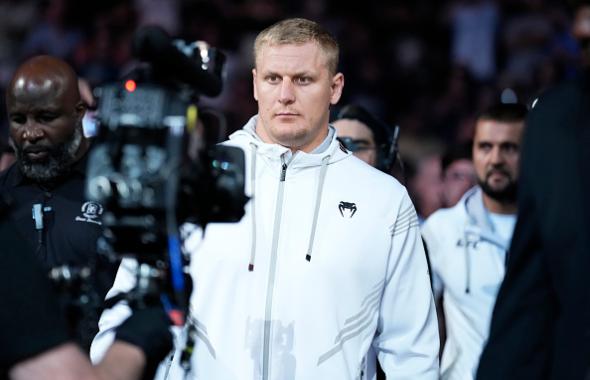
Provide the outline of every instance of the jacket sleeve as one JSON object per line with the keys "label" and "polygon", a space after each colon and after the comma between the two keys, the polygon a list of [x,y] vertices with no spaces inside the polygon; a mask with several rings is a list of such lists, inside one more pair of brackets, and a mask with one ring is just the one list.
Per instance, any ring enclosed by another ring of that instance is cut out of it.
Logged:
{"label": "jacket sleeve", "polygon": [[392,236],[383,295],[381,302],[378,330],[374,345],[380,364],[389,379],[438,379],[438,363],[439,341],[437,321],[425,254],[420,234],[417,216],[413,205],[404,189],[404,194],[390,230]]}
{"label": "jacket sleeve", "polygon": [[[99,330],[92,343],[90,351],[91,359],[93,363],[97,363],[101,361],[104,355],[113,342],[115,336],[116,328],[124,322],[131,314],[131,309],[125,301],[121,301],[111,308],[104,310],[99,321]],[[134,273],[137,263],[134,259],[124,259],[120,264],[113,286],[107,294],[106,299],[107,300],[121,293],[127,292],[133,288],[136,284]]]}

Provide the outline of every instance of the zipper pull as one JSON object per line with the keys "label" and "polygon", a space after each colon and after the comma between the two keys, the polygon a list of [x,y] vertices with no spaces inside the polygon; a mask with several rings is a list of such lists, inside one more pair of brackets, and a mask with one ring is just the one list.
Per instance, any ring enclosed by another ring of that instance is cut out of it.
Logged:
{"label": "zipper pull", "polygon": [[287,164],[286,163],[282,163],[282,167],[281,172],[280,181],[283,182],[285,181],[287,166]]}

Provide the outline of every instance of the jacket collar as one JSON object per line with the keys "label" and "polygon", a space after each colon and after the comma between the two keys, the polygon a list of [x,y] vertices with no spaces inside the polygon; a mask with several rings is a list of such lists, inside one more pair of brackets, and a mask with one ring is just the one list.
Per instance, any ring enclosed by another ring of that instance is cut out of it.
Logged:
{"label": "jacket collar", "polygon": [[322,144],[312,152],[307,153],[300,151],[292,153],[290,149],[278,144],[264,143],[256,133],[256,124],[258,119],[258,115],[251,117],[244,127],[231,135],[230,140],[241,145],[246,145],[254,144],[256,147],[257,154],[269,161],[282,162],[287,162],[291,170],[300,168],[321,166],[323,160],[326,156],[330,156],[329,163],[330,164],[350,156],[352,153],[342,148],[339,142],[336,138],[336,134],[334,128],[330,126],[329,134]]}
{"label": "jacket collar", "polygon": [[488,241],[506,250],[508,248],[509,242],[497,235],[494,229],[490,219],[488,210],[484,207],[482,191],[479,186],[475,186],[466,193],[462,198],[460,202],[464,209],[468,217],[468,224],[465,229],[466,234],[472,234],[478,236],[480,239]]}

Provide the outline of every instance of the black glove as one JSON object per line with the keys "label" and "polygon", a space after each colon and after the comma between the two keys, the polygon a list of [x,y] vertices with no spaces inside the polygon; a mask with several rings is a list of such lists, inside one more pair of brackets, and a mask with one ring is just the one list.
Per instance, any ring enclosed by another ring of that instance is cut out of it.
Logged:
{"label": "black glove", "polygon": [[169,330],[171,322],[168,316],[160,305],[134,310],[132,316],[127,319],[117,330],[115,340],[124,341],[139,347],[146,354],[146,369],[145,373],[155,372],[159,363],[166,357],[173,347],[172,333]]}

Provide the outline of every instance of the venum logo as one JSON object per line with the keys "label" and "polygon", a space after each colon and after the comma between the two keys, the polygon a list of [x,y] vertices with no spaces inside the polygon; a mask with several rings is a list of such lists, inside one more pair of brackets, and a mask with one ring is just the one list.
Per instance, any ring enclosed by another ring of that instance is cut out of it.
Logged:
{"label": "venum logo", "polygon": [[74,221],[93,223],[98,225],[102,225],[100,218],[103,212],[103,207],[99,203],[90,201],[84,203],[81,208],[82,216],[77,216]]}
{"label": "venum logo", "polygon": [[357,207],[355,203],[353,203],[341,201],[339,204],[338,208],[342,217],[348,218],[352,218],[356,212],[357,211]]}

